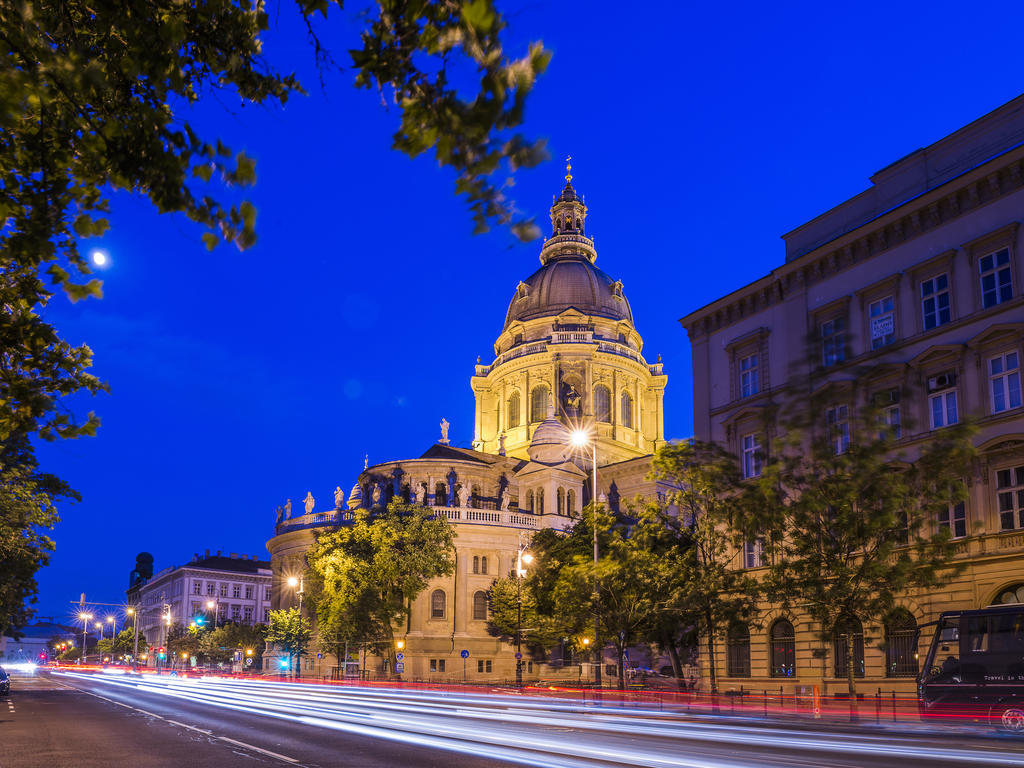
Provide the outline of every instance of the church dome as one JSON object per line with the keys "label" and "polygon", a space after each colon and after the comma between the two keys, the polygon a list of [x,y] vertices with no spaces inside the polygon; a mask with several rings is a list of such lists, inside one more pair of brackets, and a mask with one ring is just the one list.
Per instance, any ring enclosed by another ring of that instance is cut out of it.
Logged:
{"label": "church dome", "polygon": [[570,443],[570,431],[555,416],[553,406],[549,403],[547,418],[537,426],[528,449],[528,454],[531,461],[547,464],[558,464],[565,461],[572,449]]}
{"label": "church dome", "polygon": [[587,315],[594,315],[616,321],[625,320],[632,324],[633,318],[628,301],[622,291],[621,284],[593,265],[585,255],[554,257],[520,284],[510,304],[505,321],[505,328],[515,321],[523,321],[546,316],[554,316],[570,308],[574,308]]}

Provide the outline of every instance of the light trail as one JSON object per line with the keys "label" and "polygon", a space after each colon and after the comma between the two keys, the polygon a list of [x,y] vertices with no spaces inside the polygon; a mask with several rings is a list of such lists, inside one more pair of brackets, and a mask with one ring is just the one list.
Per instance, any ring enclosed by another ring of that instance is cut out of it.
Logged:
{"label": "light trail", "polygon": [[[703,721],[674,712],[618,708],[581,707],[580,703],[539,697],[411,692],[397,689],[332,687],[255,680],[109,677],[98,675],[88,678],[112,688],[130,689],[210,706],[301,723],[313,727],[538,766],[632,765],[653,768],[748,768],[773,765],[815,765],[805,758],[848,760],[850,755],[901,762],[911,759],[951,765],[1024,767],[1024,755],[1013,749],[980,749],[976,744],[925,745],[902,733],[809,732],[795,728],[769,727],[741,719],[729,724]],[[747,747],[750,756],[735,753]]]}

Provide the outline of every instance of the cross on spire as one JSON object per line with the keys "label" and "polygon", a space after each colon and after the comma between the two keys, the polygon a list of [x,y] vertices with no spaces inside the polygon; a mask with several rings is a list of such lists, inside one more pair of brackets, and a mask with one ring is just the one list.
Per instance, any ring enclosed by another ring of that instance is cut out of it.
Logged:
{"label": "cross on spire", "polygon": [[566,174],[565,179],[567,183],[571,183],[573,176],[572,178],[571,172],[572,168],[571,163],[571,155],[568,155],[566,159],[566,169],[567,173]]}

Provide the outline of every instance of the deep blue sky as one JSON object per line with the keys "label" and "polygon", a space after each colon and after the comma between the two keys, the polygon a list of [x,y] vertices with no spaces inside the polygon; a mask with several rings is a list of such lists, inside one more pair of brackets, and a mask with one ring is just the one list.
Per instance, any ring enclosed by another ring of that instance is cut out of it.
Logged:
{"label": "deep blue sky", "polygon": [[[505,231],[475,237],[463,203],[452,195],[452,177],[426,156],[413,161],[389,149],[396,118],[372,93],[351,89],[351,72],[335,75],[319,90],[310,52],[285,1],[278,16],[285,29],[267,37],[265,51],[282,69],[295,69],[311,91],[280,109],[232,109],[211,99],[193,117],[204,131],[257,158],[258,245],[245,253],[223,247],[207,254],[197,229],[182,217],[159,217],[149,204],[118,195],[109,235],[86,245],[110,251],[104,299],[72,305],[58,298],[45,313],[71,341],[91,344],[97,374],[110,383],[112,394],[73,403],[78,411],[96,410],[104,422],[96,438],[40,446],[42,466],[63,476],[85,496],[82,503],[63,507],[52,564],[40,573],[40,615],[64,618],[80,591],[99,601],[120,601],[137,551],[152,551],[157,569],[182,562],[206,548],[265,556],[277,506],[290,496],[297,510],[308,489],[325,509],[336,485],[350,489],[367,452],[371,462],[418,455],[437,439],[440,417],[450,420],[453,443],[469,445],[474,407],[469,382],[477,354],[488,362],[515,285],[538,267],[538,243],[517,245]],[[517,177],[516,200],[545,226],[550,197],[561,188],[565,154],[572,153],[576,188],[586,196],[601,269],[623,281],[649,361],[663,353],[669,383],[665,399],[666,435],[684,437],[692,430],[689,344],[678,317],[762,275],[784,260],[780,235],[867,187],[870,174],[991,110],[1023,91],[1018,47],[1005,35],[1021,22],[1017,4],[909,3],[768,5],[645,3],[628,12],[622,3],[541,3],[501,2],[509,18],[507,49],[518,56],[529,39],[542,39],[555,55],[529,102],[526,132],[548,139],[553,161]],[[351,11],[331,28],[340,61],[352,41]]]}

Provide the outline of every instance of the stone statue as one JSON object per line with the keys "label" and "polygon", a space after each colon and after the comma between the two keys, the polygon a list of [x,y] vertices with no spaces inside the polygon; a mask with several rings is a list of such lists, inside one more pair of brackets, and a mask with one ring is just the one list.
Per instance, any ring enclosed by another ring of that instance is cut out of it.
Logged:
{"label": "stone statue", "polygon": [[420,483],[410,480],[409,487],[409,496],[411,504],[419,504]]}
{"label": "stone statue", "polygon": [[510,499],[510,495],[508,492],[507,488],[502,488],[499,494],[499,506],[501,511],[506,511],[509,509]]}
{"label": "stone statue", "polygon": [[440,422],[441,434],[441,438],[439,442],[443,444],[448,444],[449,442],[448,435],[450,424],[444,417]]}
{"label": "stone statue", "polygon": [[565,384],[563,390],[563,407],[566,413],[569,417],[578,418],[580,415],[582,397],[572,384]]}
{"label": "stone statue", "polygon": [[312,496],[311,491],[308,491],[304,501],[305,514],[311,514],[313,510],[315,503],[314,497]]}
{"label": "stone statue", "polygon": [[461,508],[466,506],[465,502],[466,502],[467,491],[464,487],[460,487],[456,492],[457,506]]}
{"label": "stone statue", "polygon": [[375,507],[379,506],[383,493],[381,484],[382,483],[378,482],[374,484],[372,493],[371,498],[372,506]]}
{"label": "stone statue", "polygon": [[334,498],[336,509],[342,509],[344,506],[345,497],[344,499],[344,493],[338,485],[334,493]]}
{"label": "stone statue", "polygon": [[504,432],[500,433],[498,438],[499,444],[499,455],[505,456],[505,437]]}
{"label": "stone statue", "polygon": [[288,499],[284,507],[284,519],[286,520],[291,518],[292,505],[290,499]]}
{"label": "stone statue", "polygon": [[276,523],[279,524],[282,522],[283,514],[283,510],[281,506],[276,507]]}

